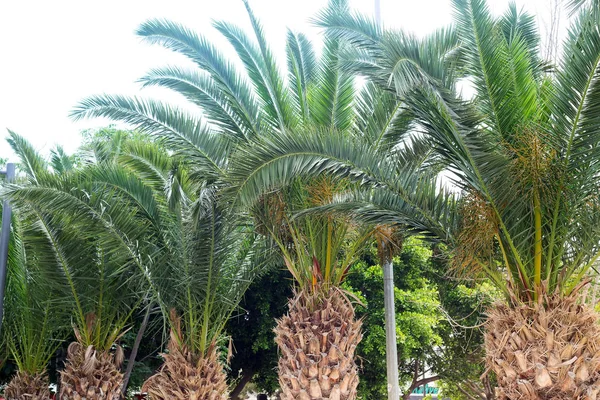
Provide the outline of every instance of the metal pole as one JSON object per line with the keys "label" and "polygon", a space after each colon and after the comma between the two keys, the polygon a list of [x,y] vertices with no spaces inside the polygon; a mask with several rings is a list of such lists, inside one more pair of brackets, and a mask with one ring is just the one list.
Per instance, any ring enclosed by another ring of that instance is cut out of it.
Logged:
{"label": "metal pole", "polygon": [[381,25],[381,0],[374,0],[375,4],[375,20],[378,25]]}
{"label": "metal pole", "polygon": [[399,400],[400,396],[397,345],[395,310],[394,282],[393,275],[393,262],[391,253],[385,251],[385,243],[383,243],[385,256],[383,265],[384,279],[384,298],[385,320],[386,342],[386,355],[388,400]]}
{"label": "metal pole", "polygon": [[[10,236],[11,222],[11,217],[12,211],[9,203],[6,199],[3,203],[1,228],[0,233],[0,333],[2,330],[2,325],[4,310],[4,300],[7,272],[7,261]],[[15,163],[7,163],[5,173],[7,182],[13,182],[15,175]]]}
{"label": "metal pole", "polygon": [[[393,271],[393,259],[392,252],[385,249],[386,241],[383,241],[382,245],[384,281],[384,300],[385,320],[386,342],[386,356],[388,400],[399,400],[400,396],[397,346],[396,326],[395,313],[395,303]],[[381,0],[374,0],[374,6],[376,24],[381,25]]]}

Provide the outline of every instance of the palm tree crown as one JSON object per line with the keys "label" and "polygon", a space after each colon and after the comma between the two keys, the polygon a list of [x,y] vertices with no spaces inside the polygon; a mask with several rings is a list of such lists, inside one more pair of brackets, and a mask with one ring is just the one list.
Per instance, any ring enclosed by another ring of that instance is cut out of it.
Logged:
{"label": "palm tree crown", "polygon": [[[510,296],[523,301],[536,300],[543,291],[571,294],[600,255],[598,224],[597,167],[598,121],[598,65],[600,58],[600,23],[597,14],[583,7],[568,35],[562,60],[558,66],[547,65],[539,55],[539,40],[532,17],[511,6],[503,16],[493,18],[484,0],[455,0],[455,30],[442,30],[420,40],[403,33],[385,31],[363,17],[340,11],[321,14],[317,22],[329,29],[333,36],[356,46],[345,54],[345,68],[361,71],[376,89],[401,101],[395,115],[406,119],[395,135],[405,141],[390,150],[371,145],[370,127],[363,125],[361,134],[325,140],[310,132],[280,134],[247,147],[240,167],[250,179],[237,180],[237,196],[252,198],[265,186],[286,183],[297,173],[318,174],[325,171],[357,181],[364,187],[336,201],[335,209],[343,209],[370,223],[390,223],[446,241],[454,251],[453,264],[458,271],[483,272]],[[464,99],[456,88],[459,77],[471,81],[476,93],[474,99]],[[450,182],[461,191],[458,195],[441,189]],[[434,177],[440,169],[447,170],[441,183]]]}

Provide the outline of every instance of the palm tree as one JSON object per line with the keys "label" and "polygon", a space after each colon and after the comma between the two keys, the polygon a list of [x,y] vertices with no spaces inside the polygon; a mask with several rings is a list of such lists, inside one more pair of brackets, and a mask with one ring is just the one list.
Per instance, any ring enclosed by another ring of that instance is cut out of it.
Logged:
{"label": "palm tree", "polygon": [[[507,301],[492,308],[486,331],[487,364],[498,376],[498,398],[597,398],[599,332],[595,312],[577,301],[579,291],[587,282],[587,274],[600,255],[598,224],[598,126],[600,38],[600,20],[594,11],[583,7],[568,34],[561,63],[550,67],[539,58],[539,42],[533,18],[511,6],[503,16],[493,18],[484,0],[454,0],[457,46],[447,46],[441,35],[433,44],[425,39],[416,47],[407,35],[379,31],[362,17],[344,13],[323,15],[321,23],[357,46],[347,63],[351,69],[358,66],[369,79],[383,90],[393,90],[403,101],[402,108],[415,117],[414,135],[398,153],[389,156],[373,149],[366,140],[350,143],[340,135],[337,142],[323,141],[313,135],[283,134],[248,147],[245,155],[252,178],[238,182],[238,193],[248,199],[258,195],[256,188],[266,182],[272,185],[291,179],[291,173],[319,174],[325,171],[365,183],[367,187],[338,200],[327,208],[347,210],[364,221],[375,224],[393,224],[446,241],[452,251],[451,263],[455,272],[487,277],[505,293]],[[456,89],[456,78],[465,76],[477,92],[474,100],[464,99]],[[425,172],[423,159],[448,171],[440,182]],[[439,188],[453,183],[455,194]],[[430,154],[418,148],[427,142]]]}
{"label": "palm tree", "polygon": [[351,301],[341,287],[351,265],[370,236],[370,232],[353,225],[348,219],[329,215],[310,215],[294,216],[297,212],[306,208],[329,202],[334,194],[342,189],[343,182],[336,184],[326,176],[305,181],[295,181],[292,186],[273,194],[267,194],[254,209],[257,230],[266,231],[279,247],[287,267],[294,278],[296,285],[294,298],[289,301],[289,313],[277,321],[275,340],[282,354],[279,360],[279,379],[283,395],[291,399],[355,398],[358,384],[358,370],[354,360],[354,352],[362,337],[361,330],[362,322],[356,319]]}
{"label": "palm tree", "polygon": [[45,239],[32,220],[20,215],[13,219],[9,249],[7,289],[5,298],[6,302],[5,328],[3,333],[11,358],[17,366],[18,371],[5,388],[5,395],[11,399],[23,400],[27,399],[46,400],[50,399],[49,380],[45,369],[64,336],[64,325],[66,313],[58,308],[54,293],[44,281],[44,271],[47,267],[48,258],[39,253],[44,247],[39,245]]}
{"label": "palm tree", "polygon": [[[122,375],[119,368],[123,353],[118,346],[115,358],[108,352],[124,331],[132,313],[142,300],[149,296],[162,310],[171,333],[164,367],[143,385],[153,399],[223,398],[226,391],[226,377],[218,351],[225,323],[238,304],[245,290],[264,262],[259,259],[253,231],[240,223],[240,218],[225,212],[219,201],[215,185],[207,185],[205,169],[195,167],[196,157],[204,154],[190,149],[190,142],[200,145],[205,132],[186,131],[185,146],[181,146],[183,137],[171,138],[169,148],[142,135],[127,137],[118,132],[106,142],[92,141],[80,156],[82,166],[72,173],[57,175],[44,170],[45,163],[22,139],[14,136],[20,145],[14,148],[18,154],[25,154],[23,165],[32,166],[29,184],[7,186],[4,191],[19,210],[39,209],[41,213],[53,212],[53,219],[46,225],[59,236],[53,243],[57,250],[41,248],[53,263],[59,250],[65,261],[58,282],[65,279],[76,310],[81,310],[84,325],[75,324],[76,342],[70,345],[66,369],[62,373],[62,395],[66,398],[120,398]],[[81,248],[88,243],[101,260],[92,259]],[[42,271],[52,276],[52,267],[48,266]],[[95,262],[95,266],[85,268],[85,263]],[[74,257],[77,262],[66,263]]]}
{"label": "palm tree", "polygon": [[[51,170],[45,160],[21,137],[11,132],[9,142],[21,160],[21,168],[26,178],[15,184],[8,184],[3,187],[2,196],[9,199],[22,223],[28,230],[27,240],[32,240],[33,250],[24,247],[32,254],[25,264],[30,268],[37,265],[30,278],[34,282],[22,282],[30,290],[39,290],[38,285],[53,293],[53,308],[70,311],[76,341],[69,345],[65,368],[61,373],[61,398],[120,399],[122,380],[120,369],[124,352],[116,343],[125,332],[131,316],[148,289],[142,284],[147,266],[138,255],[150,253],[143,238],[146,225],[126,193],[114,190],[114,186],[93,169],[72,169],[66,157],[53,157]],[[43,347],[52,344],[44,341],[47,331],[35,331],[39,324],[49,324],[46,328],[51,331],[60,326],[60,320],[37,320],[38,316],[31,314],[35,320],[21,326],[30,336],[20,336],[21,345],[39,342],[40,350],[30,355],[21,354],[22,358],[38,356],[35,366],[41,369],[50,350]]]}
{"label": "palm tree", "polygon": [[[227,391],[226,377],[220,352],[225,324],[238,305],[253,278],[259,274],[268,260],[250,226],[239,216],[225,211],[226,203],[221,201],[217,186],[206,183],[202,169],[198,168],[188,146],[180,148],[173,146],[168,152],[162,144],[133,140],[126,144],[116,159],[117,164],[132,177],[144,183],[145,196],[138,196],[139,207],[147,210],[156,236],[156,246],[150,273],[150,280],[156,300],[163,312],[170,334],[163,367],[143,384],[143,390],[153,399],[224,399]],[[187,138],[191,144],[197,142],[198,137],[190,133]],[[128,188],[119,180],[113,179],[115,187]]]}
{"label": "palm tree", "polygon": [[[324,138],[347,134],[355,127],[356,116],[355,87],[352,75],[342,71],[340,56],[346,48],[341,41],[326,34],[323,54],[318,61],[310,42],[304,35],[288,32],[287,42],[288,66],[287,76],[282,75],[267,43],[262,27],[250,8],[245,3],[254,34],[253,39],[233,24],[218,21],[213,25],[231,44],[245,69],[241,73],[206,39],[179,25],[168,21],[154,20],[142,24],[137,33],[150,43],[159,44],[188,58],[195,64],[195,69],[169,67],[151,70],[142,80],[143,85],[156,85],[175,90],[200,108],[206,122],[186,112],[159,102],[119,96],[95,96],[82,101],[73,114],[77,118],[102,116],[130,123],[141,131],[167,138],[168,146],[174,146],[190,155],[189,163],[207,183],[222,188],[224,197],[232,193],[230,182],[242,178],[242,170],[238,176],[230,176],[231,155],[257,138],[270,138],[285,132],[318,130]],[[309,320],[323,306],[325,311],[337,306],[335,322],[350,327],[343,332],[349,345],[341,350],[346,363],[342,369],[324,367],[320,374],[314,375],[314,361],[321,358],[321,352],[339,348],[335,335],[328,333],[338,329],[334,322],[316,321],[312,324],[303,323],[303,330],[316,326],[315,332],[302,333],[300,342],[279,342],[288,347],[280,365],[282,386],[287,396],[294,398],[354,398],[357,376],[353,349],[360,338],[350,302],[337,287],[344,276],[344,272],[356,249],[347,253],[348,243],[355,234],[355,229],[342,219],[299,219],[291,222],[293,212],[302,204],[312,201],[306,191],[314,182],[297,181],[289,193],[271,196],[263,191],[250,201],[235,201],[230,205],[237,210],[251,209],[261,232],[275,240],[284,254],[288,267],[298,278],[298,299],[291,300],[293,307],[287,317],[279,323],[282,328],[289,321]],[[267,206],[277,206],[281,218],[269,221],[261,218]],[[308,348],[311,338],[321,335],[328,337],[323,349]],[[294,367],[295,353],[302,351],[308,356],[299,370]],[[314,287],[307,283],[319,278],[318,269],[325,271],[322,282]],[[331,1],[331,8],[343,7],[343,2]],[[388,146],[394,139],[386,136],[384,141]],[[394,96],[388,96],[395,106],[398,101]],[[260,225],[275,227],[261,230]],[[196,141],[187,141],[192,133]],[[325,190],[332,194],[333,186]],[[327,244],[319,249],[317,243]],[[316,183],[332,183],[328,180]]]}

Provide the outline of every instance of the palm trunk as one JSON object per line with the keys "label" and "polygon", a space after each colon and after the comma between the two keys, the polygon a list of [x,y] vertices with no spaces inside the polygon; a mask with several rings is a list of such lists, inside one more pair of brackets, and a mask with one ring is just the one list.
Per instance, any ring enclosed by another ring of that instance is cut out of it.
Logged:
{"label": "palm trunk", "polygon": [[301,292],[290,301],[288,314],[279,320],[275,329],[277,343],[281,353],[279,364],[279,380],[284,400],[353,400],[357,397],[358,372],[354,357],[355,350],[362,337],[360,330],[362,322],[355,320],[353,307],[341,290],[335,288],[326,293],[319,293],[315,295],[308,295]]}
{"label": "palm trunk", "polygon": [[19,371],[11,380],[6,387],[4,393],[7,399],[12,400],[50,400],[49,381],[48,376],[44,373],[30,374],[26,372]]}
{"label": "palm trunk", "polygon": [[400,395],[398,366],[397,349],[396,322],[395,309],[394,285],[393,270],[393,261],[389,255],[383,259],[384,281],[384,297],[385,319],[386,343],[386,358],[388,389],[388,400],[398,400]]}
{"label": "palm trunk", "polygon": [[127,392],[127,390],[131,374],[133,370],[137,356],[140,344],[148,324],[150,314],[151,310],[151,305],[148,305],[144,318],[136,336],[132,350],[130,356],[128,360],[126,371],[124,375],[123,381],[122,394],[125,399]]}
{"label": "palm trunk", "polygon": [[178,345],[172,336],[168,346],[168,353],[163,354],[165,362],[159,371],[144,383],[142,390],[147,393],[150,400],[225,400],[227,391],[226,376],[223,367],[219,361],[216,344],[212,344],[203,356],[196,355],[185,348]]}
{"label": "palm trunk", "polygon": [[115,354],[96,350],[93,346],[84,347],[79,342],[73,342],[69,346],[64,370],[60,372],[61,380],[60,399],[65,400],[120,400],[123,379],[123,375],[119,370],[124,358],[122,349],[118,346]]}
{"label": "palm trunk", "polygon": [[597,313],[587,305],[581,303],[576,295],[566,298],[559,295],[543,296],[540,302],[533,306],[523,304],[510,307],[504,304],[497,304],[489,310],[485,338],[487,364],[496,374],[498,382],[495,395],[499,400],[508,399],[570,400],[575,399],[596,400],[600,391],[600,330]]}

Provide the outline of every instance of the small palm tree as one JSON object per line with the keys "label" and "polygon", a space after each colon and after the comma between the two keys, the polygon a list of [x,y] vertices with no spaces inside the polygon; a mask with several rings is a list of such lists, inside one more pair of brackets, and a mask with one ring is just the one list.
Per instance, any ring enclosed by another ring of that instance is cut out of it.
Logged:
{"label": "small palm tree", "polygon": [[[120,399],[122,380],[120,369],[124,353],[116,343],[126,330],[132,314],[148,289],[143,285],[145,266],[138,256],[145,251],[143,237],[146,225],[127,196],[119,192],[91,168],[86,170],[69,168],[66,157],[59,157],[64,161],[52,160],[53,167],[63,166],[60,173],[50,170],[46,161],[35,152],[30,144],[12,132],[9,142],[21,160],[21,168],[25,175],[24,181],[5,185],[2,191],[3,197],[9,199],[21,221],[35,236],[27,236],[27,240],[34,240],[35,257],[26,261],[40,264],[30,277],[35,281],[24,283],[30,291],[37,285],[53,293],[53,305],[58,309],[70,311],[76,341],[69,346],[65,368],[61,373],[61,396],[67,398]],[[51,330],[61,326],[59,320],[46,320]],[[33,335],[32,340],[42,339]],[[37,335],[48,333],[42,330]],[[19,340],[30,340],[25,336]],[[40,356],[48,354],[40,351]]]}
{"label": "small palm tree", "polygon": [[257,230],[266,232],[278,245],[283,256],[286,266],[294,278],[296,285],[294,298],[289,302],[289,313],[276,322],[275,339],[282,354],[279,361],[279,379],[284,395],[294,399],[355,398],[359,379],[357,366],[354,361],[354,351],[362,336],[361,330],[362,322],[356,320],[353,305],[341,286],[352,265],[371,233],[355,226],[346,218],[330,215],[309,215],[293,216],[299,211],[328,202],[337,191],[342,190],[343,183],[335,184],[327,175],[307,181],[296,180],[290,187],[272,194],[266,194],[254,208]]}
{"label": "small palm tree", "polygon": [[50,261],[42,252],[45,248],[39,245],[45,242],[45,238],[36,227],[35,220],[27,219],[21,214],[13,218],[11,237],[9,247],[7,289],[5,297],[6,305],[4,340],[7,344],[11,359],[16,363],[17,372],[5,388],[5,395],[11,399],[25,399],[46,400],[50,399],[49,381],[46,369],[51,358],[65,336],[64,324],[66,313],[58,307],[56,296],[44,280],[44,271],[49,267],[43,263]]}
{"label": "small palm tree", "polygon": [[[169,341],[162,368],[144,383],[143,390],[153,399],[224,399],[227,391],[226,377],[219,351],[225,324],[238,305],[247,288],[265,265],[264,253],[260,251],[260,243],[250,226],[240,217],[227,212],[215,185],[207,185],[204,179],[202,170],[196,167],[186,145],[183,151],[168,152],[161,144],[136,140],[126,143],[115,161],[124,172],[144,183],[145,196],[138,196],[139,207],[148,211],[148,217],[153,225],[155,248],[149,279],[157,302],[161,308],[170,331]],[[114,184],[126,190],[126,186],[115,179]],[[187,137],[192,144],[196,139],[192,134]]]}
{"label": "small palm tree", "polygon": [[[323,15],[321,23],[357,46],[346,64],[363,72],[381,90],[393,92],[403,100],[402,110],[413,117],[415,134],[394,154],[385,154],[369,145],[368,139],[351,142],[340,135],[337,143],[324,141],[312,135],[282,134],[275,140],[259,142],[245,157],[255,165],[250,179],[241,182],[238,192],[251,198],[260,182],[286,182],[292,173],[320,174],[324,172],[357,179],[367,187],[338,200],[331,208],[347,210],[368,223],[392,224],[445,241],[452,250],[452,264],[456,272],[487,276],[506,294],[507,302],[491,308],[486,337],[487,364],[498,375],[498,398],[595,398],[598,392],[598,356],[599,332],[595,312],[577,302],[579,289],[586,284],[588,272],[599,257],[597,148],[599,142],[597,112],[599,101],[600,20],[594,9],[582,8],[565,44],[563,58],[559,66],[549,66],[539,57],[539,42],[533,18],[511,7],[499,19],[491,15],[484,0],[454,0],[456,33],[433,36],[416,42],[406,35],[381,31],[361,17],[343,13]],[[475,100],[462,99],[456,88],[456,78],[467,77],[476,90]],[[437,166],[447,171],[441,185],[429,167]],[[459,193],[447,193],[439,187],[453,181]]]}

